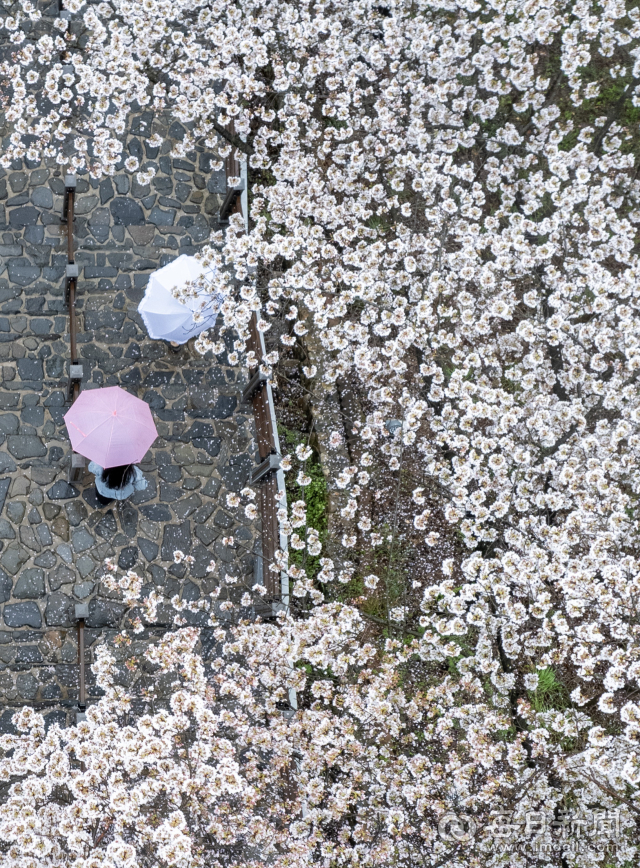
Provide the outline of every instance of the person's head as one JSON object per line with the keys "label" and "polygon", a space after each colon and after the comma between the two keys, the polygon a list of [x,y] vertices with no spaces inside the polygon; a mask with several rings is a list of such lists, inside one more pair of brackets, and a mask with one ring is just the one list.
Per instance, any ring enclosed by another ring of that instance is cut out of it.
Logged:
{"label": "person's head", "polygon": [[134,468],[132,464],[103,469],[101,477],[103,483],[109,488],[116,490],[126,487],[132,480],[134,476]]}

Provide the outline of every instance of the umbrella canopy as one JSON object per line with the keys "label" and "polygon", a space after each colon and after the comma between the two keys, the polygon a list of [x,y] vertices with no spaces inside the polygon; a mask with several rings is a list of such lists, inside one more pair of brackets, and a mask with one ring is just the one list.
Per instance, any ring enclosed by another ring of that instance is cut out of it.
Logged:
{"label": "umbrella canopy", "polygon": [[64,417],[74,451],[106,468],[140,462],[157,436],[157,432],[149,406],[144,402],[117,386],[83,391]]}
{"label": "umbrella canopy", "polygon": [[212,269],[206,268],[195,257],[183,255],[157,271],[151,274],[144,296],[138,308],[151,338],[171,341],[181,344],[205,330],[213,328],[222,299],[221,295],[203,290],[195,297],[182,302],[175,298],[172,293],[173,289],[204,276],[210,276],[215,273]]}

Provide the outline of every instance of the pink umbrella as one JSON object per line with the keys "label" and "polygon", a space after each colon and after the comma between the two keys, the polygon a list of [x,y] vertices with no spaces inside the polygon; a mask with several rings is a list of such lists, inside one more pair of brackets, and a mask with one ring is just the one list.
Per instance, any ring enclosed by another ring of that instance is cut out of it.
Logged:
{"label": "pink umbrella", "polygon": [[141,460],[158,435],[149,406],[143,401],[117,386],[83,391],[64,417],[74,451],[106,468],[136,463]]}

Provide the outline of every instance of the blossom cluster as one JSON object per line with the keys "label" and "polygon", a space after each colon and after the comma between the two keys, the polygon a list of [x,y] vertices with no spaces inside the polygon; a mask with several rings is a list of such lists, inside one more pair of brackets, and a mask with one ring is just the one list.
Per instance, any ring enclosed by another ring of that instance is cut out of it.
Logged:
{"label": "blossom cluster", "polygon": [[[301,817],[290,829],[291,858],[328,863],[407,862],[427,848],[436,860],[467,866],[504,864],[487,837],[455,861],[424,816],[437,819],[445,808],[482,818],[523,792],[518,811],[621,804],[626,821],[638,810],[640,774],[640,639],[637,621],[640,563],[638,520],[640,437],[640,294],[637,226],[640,221],[636,117],[640,101],[640,11],[616,0],[385,0],[291,0],[275,4],[266,0],[109,0],[95,5],[65,0],[85,25],[80,39],[64,20],[44,34],[37,10],[25,1],[2,23],[15,51],[0,67],[13,137],[3,160],[45,157],[97,175],[123,168],[148,184],[155,167],[123,156],[122,137],[129,110],[171,111],[189,131],[170,153],[179,158],[202,144],[221,162],[230,155],[246,163],[251,183],[249,228],[238,214],[201,255],[215,271],[224,327],[236,335],[230,363],[258,363],[245,355],[251,317],[265,335],[276,320],[288,326],[260,364],[268,375],[287,349],[314,337],[321,350],[304,373],[318,393],[350,378],[361,390],[363,411],[345,434],[357,444],[331,475],[344,496],[344,555],[383,540],[369,518],[372,471],[400,474],[408,454],[417,477],[412,527],[435,549],[442,536],[431,499],[467,550],[426,580],[408,651],[390,644],[372,665],[357,657],[355,632],[346,651],[334,646],[303,664],[332,673],[309,699],[319,736],[328,727],[326,746],[291,763]],[[310,619],[241,628],[237,680],[256,678],[247,696],[278,684],[283,697],[293,682],[259,676],[263,647],[286,662],[304,659],[297,644],[312,624],[358,615],[325,601],[321,588],[354,572],[331,554],[315,580],[280,554],[275,568],[288,569],[298,594],[310,599]],[[319,555],[317,536],[296,533],[304,509],[296,504],[283,520],[294,544]],[[622,864],[633,857],[623,841],[616,855],[584,851],[575,865]],[[339,666],[352,655],[359,675],[342,685]],[[204,334],[198,347],[218,353],[225,347]],[[406,626],[407,607],[395,606],[390,619]],[[381,577],[368,569],[365,587],[375,589]],[[384,757],[387,733],[399,752]],[[334,432],[329,445],[344,444],[343,432]],[[301,709],[286,725],[297,728]]]}
{"label": "blossom cluster", "polygon": [[[211,618],[207,627],[179,627],[154,642],[121,634],[113,645],[99,645],[93,669],[104,695],[75,728],[45,727],[43,715],[27,707],[13,716],[15,733],[0,736],[0,775],[9,789],[0,809],[0,838],[5,844],[1,863],[8,868],[124,868],[161,865],[181,868],[327,864],[410,865],[429,851],[434,859],[454,865],[501,865],[504,853],[492,832],[496,814],[513,802],[514,787],[523,794],[515,808],[516,820],[532,811],[552,816],[562,804],[564,781],[582,780],[577,809],[616,806],[616,798],[603,798],[597,782],[585,783],[587,774],[602,775],[605,761],[618,772],[630,753],[621,754],[603,730],[590,732],[587,754],[556,764],[557,785],[543,785],[527,758],[529,750],[551,762],[560,752],[557,741],[590,727],[585,714],[536,714],[531,706],[518,709],[523,719],[536,723],[529,736],[492,744],[488,735],[509,729],[509,710],[488,706],[485,687],[466,667],[460,679],[449,674],[434,678],[433,656],[418,639],[408,647],[389,639],[382,649],[362,639],[364,623],[355,607],[322,603],[302,621],[282,611],[273,623],[243,619],[237,606],[233,620]],[[469,853],[439,834],[439,823],[449,810],[462,808],[485,824]],[[157,674],[156,690],[143,701],[136,689],[122,687],[121,662],[132,646]],[[617,811],[618,823],[594,842],[593,858],[603,844],[616,844],[622,861],[633,856],[634,816],[630,807]],[[130,571],[122,579],[126,598],[140,582]],[[205,631],[215,639],[216,654],[205,654]],[[490,677],[498,692],[504,691],[503,676],[495,672]],[[432,665],[416,667],[412,660],[430,653]],[[146,606],[145,626],[155,620]],[[120,581],[111,569],[111,587]]]}

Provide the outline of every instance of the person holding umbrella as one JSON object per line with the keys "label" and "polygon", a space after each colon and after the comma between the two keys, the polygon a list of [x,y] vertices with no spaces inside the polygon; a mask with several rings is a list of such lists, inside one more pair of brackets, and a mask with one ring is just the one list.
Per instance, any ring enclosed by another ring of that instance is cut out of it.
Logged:
{"label": "person holding umbrella", "polygon": [[132,464],[107,468],[103,468],[95,462],[90,462],[87,469],[95,475],[96,497],[100,505],[106,505],[114,500],[125,500],[137,491],[146,489],[147,481],[139,468]]}
{"label": "person holding umbrella", "polygon": [[[151,274],[144,296],[138,308],[148,333],[152,339],[168,341],[170,351],[179,352],[182,345],[202,332],[213,328],[224,296],[208,285],[216,274],[215,269],[204,266],[196,257],[183,255]],[[198,288],[198,281],[203,281],[203,285]]]}
{"label": "person holding umbrella", "polygon": [[90,459],[89,469],[96,476],[96,493],[99,504],[105,505],[113,500],[123,500],[147,486],[141,470],[133,465],[141,460],[158,435],[148,404],[117,386],[83,391],[64,417],[74,451]]}

